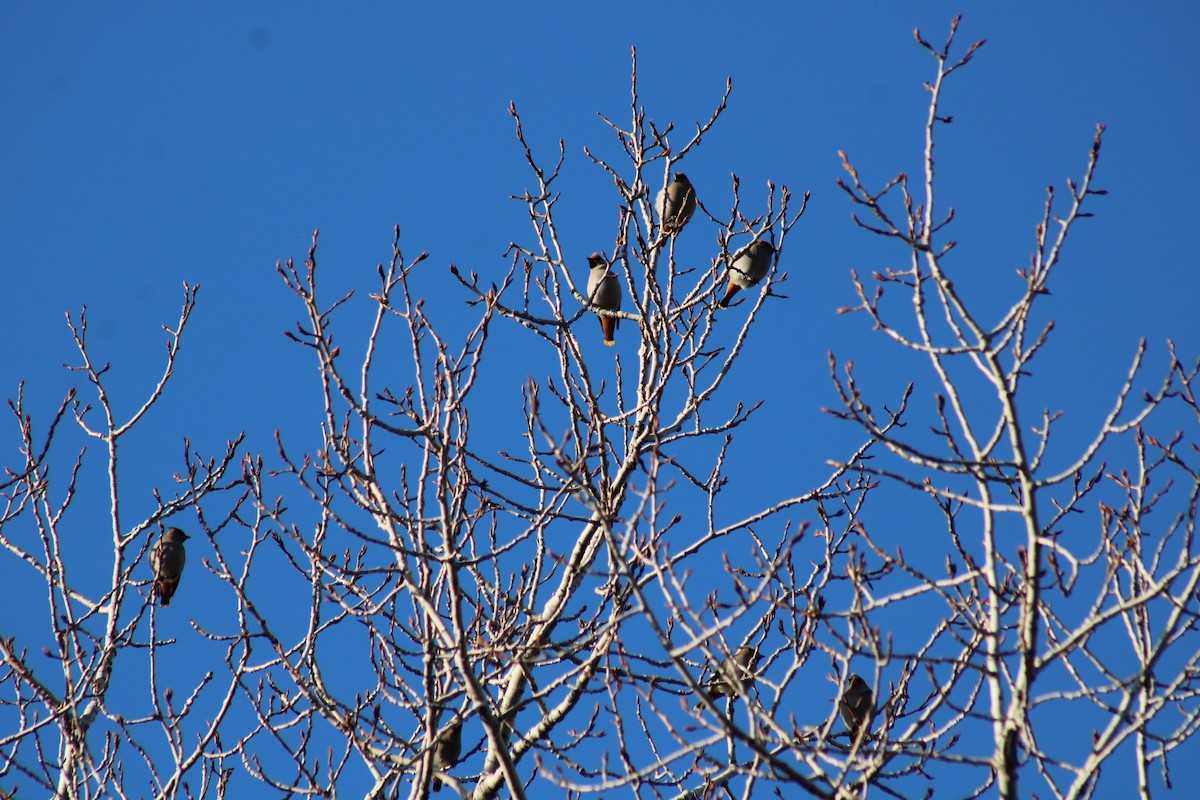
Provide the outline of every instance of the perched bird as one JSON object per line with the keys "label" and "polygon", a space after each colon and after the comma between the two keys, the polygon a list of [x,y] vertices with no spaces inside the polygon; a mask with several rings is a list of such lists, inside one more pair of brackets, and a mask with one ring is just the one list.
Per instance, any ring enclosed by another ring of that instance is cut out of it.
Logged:
{"label": "perched bird", "polygon": [[869,730],[871,718],[874,712],[874,700],[872,691],[864,679],[856,674],[851,674],[846,688],[839,701],[839,708],[840,714],[852,738],[858,738],[860,728],[865,724]]}
{"label": "perched bird", "polygon": [[657,195],[656,208],[662,227],[663,234],[673,236],[680,232],[690,219],[695,211],[697,202],[695,191],[687,176],[682,173],[676,173],[672,182]]}
{"label": "perched bird", "polygon": [[769,271],[775,250],[771,242],[756,240],[742,250],[734,257],[732,265],[727,272],[728,286],[724,296],[718,305],[722,308],[726,308],[736,293],[742,289],[747,289],[757,284]]}
{"label": "perched bird", "polygon": [[[461,756],[462,744],[462,718],[455,720],[435,745],[433,761],[433,768],[436,772],[443,771],[457,764]],[[434,792],[440,792],[443,783],[439,778],[434,777],[432,787]]]}
{"label": "perched bird", "polygon": [[[590,272],[587,288],[588,299],[595,308],[615,312],[620,310],[622,301],[620,284],[617,275],[609,270],[608,262],[603,254],[595,253],[588,257]],[[598,314],[605,344],[610,346],[614,344],[614,334],[619,322],[619,317]]]}
{"label": "perched bird", "polygon": [[168,606],[178,586],[180,578],[186,562],[184,543],[190,537],[180,529],[172,527],[167,529],[152,548],[150,554],[150,563],[155,575],[153,590],[160,605]]}
{"label": "perched bird", "polygon": [[[705,694],[713,701],[722,696],[726,696],[735,698],[750,687],[755,681],[755,670],[759,657],[758,651],[751,646],[743,645],[738,648],[736,652],[726,659],[702,688]],[[696,705],[697,711],[704,706],[702,701]]]}

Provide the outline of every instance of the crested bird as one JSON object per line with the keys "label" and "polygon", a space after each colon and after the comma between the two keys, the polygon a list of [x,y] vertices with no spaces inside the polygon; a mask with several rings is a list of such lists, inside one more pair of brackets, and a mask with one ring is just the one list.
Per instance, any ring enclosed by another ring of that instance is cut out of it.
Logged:
{"label": "crested bird", "polygon": [[[755,669],[760,656],[757,649],[748,645],[739,646],[735,653],[726,658],[701,690],[713,701],[722,696],[735,698],[750,687],[755,681]],[[698,711],[705,704],[701,701],[695,707]]]}
{"label": "crested bird", "polygon": [[180,578],[186,562],[184,543],[190,537],[180,529],[172,527],[166,530],[152,548],[150,554],[150,563],[155,575],[153,590],[160,606],[168,606],[178,586]]}
{"label": "crested bird", "polygon": [[[462,719],[460,718],[454,721],[435,745],[433,761],[433,768],[436,772],[443,771],[457,764],[461,756],[462,744]],[[432,786],[434,792],[440,792],[443,782],[435,776]]]}
{"label": "crested bird", "polygon": [[865,724],[869,730],[871,717],[874,712],[874,700],[872,691],[864,679],[856,674],[851,674],[846,688],[838,702],[840,714],[852,738],[857,738],[861,727]]}
{"label": "crested bird", "polygon": [[733,258],[733,262],[727,273],[728,285],[724,296],[718,305],[721,309],[727,307],[738,291],[749,288],[759,283],[769,270],[775,250],[771,242],[756,240],[743,249]]}
{"label": "crested bird", "polygon": [[665,235],[673,236],[679,233],[691,218],[696,208],[697,200],[694,188],[684,173],[676,173],[673,180],[667,187],[660,191],[656,199],[656,209]]}
{"label": "crested bird", "polygon": [[[619,280],[615,272],[610,272],[607,260],[603,254],[595,253],[588,257],[590,273],[587,285],[587,298],[594,308],[615,312],[620,311],[622,299]],[[597,314],[603,334],[605,344],[611,346],[615,343],[614,334],[620,320],[615,316]]]}

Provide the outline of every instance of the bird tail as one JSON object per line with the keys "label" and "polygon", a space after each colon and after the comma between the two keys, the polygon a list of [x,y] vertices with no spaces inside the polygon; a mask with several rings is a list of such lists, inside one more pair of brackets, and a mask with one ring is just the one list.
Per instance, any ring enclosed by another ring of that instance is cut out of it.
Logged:
{"label": "bird tail", "polygon": [[602,330],[603,338],[605,346],[613,346],[615,343],[615,333],[618,321],[615,317],[599,317]]}
{"label": "bird tail", "polygon": [[161,579],[157,579],[154,584],[153,589],[158,601],[159,605],[164,607],[169,606],[174,590],[174,586]]}
{"label": "bird tail", "polygon": [[741,288],[731,281],[729,284],[725,294],[718,304],[718,308],[727,308],[732,299]]}

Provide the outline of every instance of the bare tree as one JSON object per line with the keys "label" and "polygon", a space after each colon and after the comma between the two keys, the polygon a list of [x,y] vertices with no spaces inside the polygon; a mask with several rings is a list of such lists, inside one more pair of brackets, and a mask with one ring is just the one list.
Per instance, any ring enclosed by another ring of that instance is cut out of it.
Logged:
{"label": "bare tree", "polygon": [[[174,372],[186,326],[195,307],[197,289],[185,286],[183,305],[175,328],[163,326],[167,334],[166,362],[155,385],[134,411],[123,418],[117,409],[125,403],[111,396],[106,379],[110,365],[93,360],[89,346],[86,308],[77,319],[67,318],[81,361],[67,368],[82,376],[96,399],[85,404],[72,389],[42,432],[38,432],[24,402],[23,389],[9,404],[19,431],[20,461],[6,469],[0,518],[0,540],[14,568],[33,570],[46,587],[44,614],[54,646],[32,654],[12,638],[1,639],[4,733],[0,738],[3,776],[23,788],[49,790],[57,797],[121,796],[138,790],[126,784],[127,772],[139,759],[156,784],[171,793],[184,775],[200,765],[205,780],[219,773],[220,758],[213,759],[210,748],[229,711],[240,677],[236,671],[218,677],[211,672],[179,706],[171,689],[160,687],[156,655],[172,641],[158,638],[155,606],[147,603],[150,580],[139,580],[139,571],[160,524],[206,505],[241,485],[236,466],[240,437],[219,456],[204,458],[184,442],[184,470],[174,475],[175,489],[169,493],[154,492],[157,502],[150,513],[133,520],[128,498],[146,492],[120,479],[121,460],[137,458],[137,447],[125,448],[126,438],[161,399]],[[109,505],[106,558],[98,561],[93,554],[105,526],[92,508],[77,513],[74,502],[85,467],[86,444],[61,472],[52,465],[63,462],[51,449],[67,438],[58,427],[70,416],[84,437],[101,443],[104,487]],[[143,694],[115,689],[118,653],[147,667],[150,710],[145,711]],[[206,720],[188,713],[200,692],[222,694],[225,701]],[[14,603],[10,615],[29,611]],[[210,527],[215,533],[222,526],[214,519]],[[154,750],[141,743],[156,739]],[[82,525],[89,535],[74,535]]]}
{"label": "bare tree", "polygon": [[[612,243],[564,241],[554,219],[565,144],[547,168],[528,144],[515,105],[510,110],[534,186],[517,199],[528,208],[533,238],[511,244],[506,275],[495,283],[452,265],[449,271],[476,313],[466,331],[432,318],[419,296],[427,255],[407,256],[396,239],[369,298],[324,296],[315,235],[306,261],[278,267],[304,312],[289,338],[312,352],[320,381],[320,446],[307,452],[278,436],[276,453],[240,457],[240,438],[214,459],[184,449],[184,468],[150,514],[132,523],[120,511],[119,442],[160,400],[196,297],[189,287],[159,383],[136,414],[119,420],[86,340],[86,317],[72,326],[96,409],[70,395],[39,434],[20,396],[13,403],[22,451],[1,485],[0,538],[15,569],[33,570],[48,589],[45,615],[58,647],[39,662],[12,639],[1,640],[0,780],[65,796],[222,796],[262,784],[288,796],[422,797],[444,788],[465,797],[581,795],[903,797],[943,794],[1088,797],[1134,773],[1142,797],[1170,784],[1171,756],[1198,728],[1200,549],[1194,541],[1197,503],[1195,368],[1172,356],[1158,383],[1139,395],[1144,342],[1093,440],[1067,455],[1050,435],[1060,413],[1030,407],[1026,385],[1053,327],[1034,323],[1071,229],[1091,212],[1102,127],[1064,204],[1050,190],[1029,266],[1019,272],[1010,309],[988,321],[955,286],[949,211],[936,192],[934,148],[947,79],[972,59],[981,41],[952,56],[957,20],[942,48],[915,37],[935,61],[920,187],[903,174],[872,191],[843,155],[856,222],[909,255],[908,267],[853,278],[860,313],[937,388],[870,403],[852,368],[829,356],[840,405],[828,413],[862,431],[860,447],[833,460],[822,483],[731,520],[727,464],[740,438],[765,435],[729,385],[736,362],[758,346],[754,323],[784,302],[788,235],[808,205],[781,185],[745,202],[734,174],[727,211],[715,212],[717,190],[677,178],[724,112],[732,85],[694,132],[654,124],[640,102],[635,55],[628,123],[602,118],[617,148],[584,152],[615,184]],[[220,579],[227,616],[192,628],[218,660],[179,703],[160,687],[160,655],[176,641],[159,637],[144,562],[159,526],[184,518],[213,555],[196,565]],[[109,581],[79,574],[67,527],[84,452],[63,479],[52,467],[66,417],[106,447],[111,529]],[[918,496],[936,521],[918,544],[898,537],[885,522],[913,507]],[[702,268],[676,257],[676,242],[714,232],[713,258]],[[371,319],[363,340],[347,344],[333,333],[348,313]],[[113,688],[121,669],[149,674],[150,711],[139,691]],[[498,423],[507,397],[521,397],[520,432]],[[594,318],[616,321],[621,348],[606,350]],[[1190,433],[1158,433],[1162,416],[1188,424]],[[519,351],[521,369],[498,370]],[[917,426],[925,402],[933,427]]]}
{"label": "bare tree", "polygon": [[[1147,429],[1149,415],[1170,399],[1184,402],[1195,422],[1194,366],[1189,369],[1173,354],[1159,387],[1135,397],[1146,343],[1139,344],[1126,380],[1094,437],[1076,452],[1063,455],[1051,435],[1062,412],[1028,407],[1026,385],[1054,323],[1036,326],[1034,308],[1045,300],[1069,233],[1102,191],[1093,187],[1104,127],[1099,125],[1082,178],[1068,181],[1068,198],[1058,204],[1051,186],[1028,268],[1017,271],[1022,285],[1009,310],[993,322],[981,318],[955,286],[947,230],[953,219],[936,191],[935,144],[938,130],[952,119],[941,110],[946,82],[984,43],[976,41],[961,57],[951,55],[958,18],[943,48],[915,37],[937,64],[926,125],[923,185],[913,193],[903,173],[876,192],[866,188],[847,156],[842,158],[851,180],[840,184],[852,201],[870,214],[854,220],[867,231],[895,240],[910,254],[909,268],[876,273],[873,292],[855,275],[860,311],[897,346],[926,360],[935,378],[933,437],[913,436],[894,425],[909,407],[912,385],[884,416],[873,412],[849,368],[833,374],[844,407],[835,414],[860,426],[887,457],[850,464],[872,478],[923,494],[945,521],[938,557],[945,556],[944,578],[864,528],[861,536],[866,570],[896,575],[898,585],[876,593],[859,583],[842,645],[849,651],[904,665],[888,687],[878,741],[856,766],[866,781],[886,781],[901,752],[930,770],[929,760],[974,767],[979,795],[994,787],[1000,797],[1017,798],[1020,779],[1055,797],[1092,797],[1107,762],[1131,757],[1141,797],[1152,794],[1148,771],[1157,767],[1169,787],[1169,756],[1197,728],[1197,653],[1191,632],[1196,622],[1200,557],[1194,538],[1199,473],[1183,458],[1184,433],[1157,440]],[[870,618],[899,605],[936,610],[924,640],[906,630],[907,645],[881,638]],[[888,289],[904,294],[906,325],[894,320]],[[1119,452],[1127,465],[1111,473],[1100,459],[1103,452]],[[1074,518],[1099,507],[1099,524],[1092,534]],[[966,730],[985,724],[991,730],[986,749]],[[1161,527],[1145,518],[1151,510],[1160,511]],[[1068,726],[1054,725],[1055,714],[1071,720]],[[1117,449],[1132,437],[1132,452]]]}

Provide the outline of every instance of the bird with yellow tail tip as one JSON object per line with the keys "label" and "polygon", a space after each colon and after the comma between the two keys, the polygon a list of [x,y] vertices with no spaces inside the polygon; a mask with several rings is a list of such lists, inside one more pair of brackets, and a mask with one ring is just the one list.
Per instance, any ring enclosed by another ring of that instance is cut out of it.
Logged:
{"label": "bird with yellow tail tip", "polygon": [[[605,311],[620,312],[622,299],[620,283],[617,275],[610,271],[608,261],[602,253],[595,253],[588,257],[590,272],[587,288],[587,296],[592,308]],[[614,335],[620,320],[616,315],[598,314],[605,344],[611,346],[615,341]]]}

